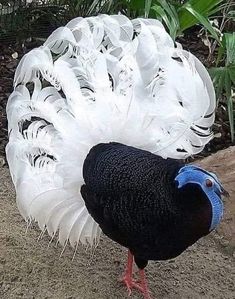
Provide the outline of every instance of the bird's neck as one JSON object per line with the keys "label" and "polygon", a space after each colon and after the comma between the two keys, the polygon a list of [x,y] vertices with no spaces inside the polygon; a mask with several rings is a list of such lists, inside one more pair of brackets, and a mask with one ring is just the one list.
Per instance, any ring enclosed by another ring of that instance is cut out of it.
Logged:
{"label": "bird's neck", "polygon": [[212,210],[211,205],[209,201],[202,190],[198,185],[192,184],[186,184],[183,188],[176,190],[177,198],[177,202],[178,208],[180,208],[183,215],[182,220],[187,225],[188,229],[195,232],[195,234],[206,235],[210,232],[210,228],[212,216]]}

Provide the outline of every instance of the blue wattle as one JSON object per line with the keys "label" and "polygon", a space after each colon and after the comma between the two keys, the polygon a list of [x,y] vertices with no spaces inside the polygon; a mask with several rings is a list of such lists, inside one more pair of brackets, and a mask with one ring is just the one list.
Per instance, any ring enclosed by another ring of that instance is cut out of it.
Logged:
{"label": "blue wattle", "polygon": [[[220,222],[223,215],[223,203],[221,199],[220,195],[223,189],[221,184],[215,174],[208,172],[201,168],[193,165],[186,165],[179,170],[178,174],[175,179],[178,183],[178,189],[189,183],[198,184],[206,194],[211,204],[212,210],[212,216],[210,228],[210,231],[217,227]],[[207,187],[205,183],[207,179],[211,180],[213,183],[213,187]]]}

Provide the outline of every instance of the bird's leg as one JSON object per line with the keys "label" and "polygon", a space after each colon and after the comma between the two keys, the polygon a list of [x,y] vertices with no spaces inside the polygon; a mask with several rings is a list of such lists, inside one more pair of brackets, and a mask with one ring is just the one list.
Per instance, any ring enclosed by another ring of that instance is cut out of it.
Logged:
{"label": "bird's leg", "polygon": [[140,277],[140,281],[139,284],[140,288],[139,290],[143,293],[144,297],[144,299],[151,299],[150,297],[149,288],[148,290],[148,285],[145,274],[145,270],[144,269],[140,269],[139,272]]}
{"label": "bird's leg", "polygon": [[129,249],[128,251],[128,257],[126,269],[124,274],[121,280],[126,286],[128,291],[128,295],[130,296],[132,291],[133,285],[133,280],[132,276],[133,272],[133,256]]}
{"label": "bird's leg", "polygon": [[135,288],[139,290],[144,295],[144,299],[151,299],[150,297],[147,283],[144,270],[139,270],[140,277],[140,281],[138,282],[133,279],[133,256],[129,249],[128,254],[127,266],[125,272],[121,280],[126,286],[128,291],[128,295],[130,296],[132,291],[132,288]]}

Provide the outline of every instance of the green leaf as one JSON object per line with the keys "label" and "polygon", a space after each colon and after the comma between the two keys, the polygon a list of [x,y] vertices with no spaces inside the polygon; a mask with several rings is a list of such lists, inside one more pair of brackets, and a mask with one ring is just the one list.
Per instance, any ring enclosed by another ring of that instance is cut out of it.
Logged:
{"label": "green leaf", "polygon": [[134,10],[142,10],[143,12],[145,5],[145,1],[141,0],[131,0],[126,2],[129,2],[130,8]]}
{"label": "green leaf", "polygon": [[[207,18],[206,18],[196,10],[189,4],[185,5],[184,4],[184,9],[188,11],[191,15],[195,17],[199,23],[200,23],[210,32],[214,39],[216,39],[219,43],[220,41],[217,33],[211,24],[208,20]],[[183,32],[186,28],[187,27],[182,27],[182,22],[181,24],[181,28]]]}
{"label": "green leaf", "polygon": [[231,140],[233,143],[235,135],[234,126],[234,114],[233,101],[232,94],[227,100],[228,113],[230,126]]}
{"label": "green leaf", "polygon": [[216,93],[218,98],[222,96],[224,90],[225,80],[225,76],[226,68],[224,67],[213,67],[215,68],[210,68],[209,71],[210,74],[215,87]]}
{"label": "green leaf", "polygon": [[[197,11],[205,16],[209,16],[213,13],[212,12],[214,13],[217,6],[221,3],[225,1],[223,0],[190,0],[186,2],[186,6],[188,4],[192,6]],[[218,9],[217,12],[219,9],[218,7]]]}
{"label": "green leaf", "polygon": [[176,8],[165,0],[159,0],[154,2],[158,3],[152,7],[152,10],[154,10],[158,19],[164,22],[168,29],[169,33],[174,40],[176,39],[177,34],[180,30],[178,15]]}
{"label": "green leaf", "polygon": [[230,77],[230,79],[235,87],[235,65],[231,65],[228,69]]}
{"label": "green leaf", "polygon": [[167,15],[165,11],[161,6],[157,5],[153,6],[152,8],[156,13],[157,18],[160,19],[161,22],[163,20],[165,24],[169,30],[170,32],[171,30],[171,25],[170,20],[169,20]]}
{"label": "green leaf", "polygon": [[221,43],[220,47],[219,47],[216,61],[215,65],[218,66],[220,62],[224,60],[225,56],[225,49],[222,43]]}
{"label": "green leaf", "polygon": [[145,14],[144,14],[146,19],[147,18],[148,18],[152,3],[152,0],[145,0],[145,7],[144,11],[145,9]]}
{"label": "green leaf", "polygon": [[189,0],[178,9],[180,24],[182,31],[186,29],[191,27],[197,23],[198,23],[198,18],[187,9],[187,7],[190,7],[200,15],[205,18],[213,14],[220,9],[220,8],[219,4],[225,0]]}
{"label": "green leaf", "polygon": [[225,17],[228,18],[229,18],[229,12],[230,12],[232,7],[234,7],[234,2],[232,1],[227,0],[222,0],[220,1],[211,1],[216,3],[213,9],[212,6],[207,15],[210,16],[211,16],[217,13],[220,15],[218,16],[222,16],[222,11],[221,13],[222,9],[224,14],[225,12]]}
{"label": "green leaf", "polygon": [[224,94],[226,95],[227,103],[227,108],[229,119],[230,128],[231,136],[232,141],[234,141],[235,134],[234,129],[234,122],[235,122],[232,93],[232,89],[235,83],[235,65],[230,65],[228,66],[211,68],[209,71],[215,87],[217,96],[219,99]]}
{"label": "green leaf", "polygon": [[225,42],[226,54],[227,58],[226,59],[226,65],[233,64],[235,64],[235,32],[231,33],[224,33],[223,38],[224,44]]}
{"label": "green leaf", "polygon": [[232,88],[235,83],[235,65],[229,65],[231,66],[216,67],[210,68],[209,71],[210,74],[216,90],[217,96],[220,97],[225,91],[226,96],[229,97],[231,96],[232,92]]}
{"label": "green leaf", "polygon": [[[91,4],[89,9],[87,13],[88,15],[92,13],[95,8],[100,1],[98,0],[94,0],[92,4]],[[76,7],[77,9],[78,11],[78,7]]]}

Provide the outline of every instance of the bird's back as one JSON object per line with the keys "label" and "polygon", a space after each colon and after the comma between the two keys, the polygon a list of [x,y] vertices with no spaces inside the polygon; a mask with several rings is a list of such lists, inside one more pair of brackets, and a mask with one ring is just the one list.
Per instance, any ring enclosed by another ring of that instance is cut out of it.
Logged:
{"label": "bird's back", "polygon": [[207,231],[208,223],[203,226],[203,232],[197,222],[201,222],[200,212],[209,208],[199,189],[194,189],[196,200],[196,206],[193,198],[188,197],[187,190],[184,195],[180,197],[174,179],[182,164],[172,159],[165,159],[145,151],[121,144],[111,143],[107,144],[100,144],[92,148],[84,163],[83,172],[85,183],[82,187],[81,192],[89,212],[99,224],[104,233],[114,240],[130,249],[138,259],[147,260],[152,259],[156,260],[172,258],[178,255]]}
{"label": "bird's back", "polygon": [[84,162],[83,171],[83,176],[86,184],[92,187],[94,192],[114,192],[119,191],[124,192],[128,190],[133,192],[145,189],[159,192],[159,194],[163,193],[168,189],[167,185],[162,189],[165,183],[172,178],[173,179],[182,164],[179,160],[169,159],[164,159],[147,151],[115,142],[111,142],[109,143],[102,143],[95,146],[91,149]]}

